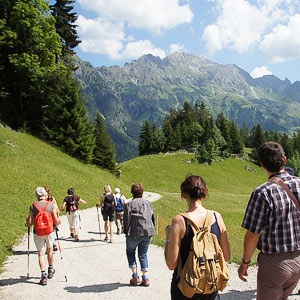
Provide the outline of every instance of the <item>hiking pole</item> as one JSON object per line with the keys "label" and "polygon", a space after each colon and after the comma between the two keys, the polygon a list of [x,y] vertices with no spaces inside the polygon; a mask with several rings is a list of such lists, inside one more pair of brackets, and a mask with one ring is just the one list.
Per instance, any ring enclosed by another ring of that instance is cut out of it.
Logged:
{"label": "hiking pole", "polygon": [[100,237],[100,242],[102,238],[101,235],[100,221],[99,214],[98,210],[99,206],[100,205],[96,204],[97,212],[98,222]]}
{"label": "hiking pole", "polygon": [[60,253],[61,260],[63,268],[65,280],[67,283],[67,278],[63,262],[63,260],[61,248],[58,235],[58,228],[55,228],[57,240],[58,245]]}
{"label": "hiking pole", "polygon": [[25,224],[28,228],[28,233],[27,238],[28,242],[27,253],[28,258],[27,261],[27,277],[29,280],[29,258],[30,252],[29,254],[30,248],[30,226],[29,226],[26,224]]}

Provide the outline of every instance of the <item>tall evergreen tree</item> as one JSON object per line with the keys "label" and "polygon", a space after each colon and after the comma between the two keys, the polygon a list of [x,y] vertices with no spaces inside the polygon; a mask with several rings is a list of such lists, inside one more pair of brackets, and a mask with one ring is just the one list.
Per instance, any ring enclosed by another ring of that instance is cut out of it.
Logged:
{"label": "tall evergreen tree", "polygon": [[232,121],[230,123],[230,131],[231,145],[231,149],[233,154],[242,154],[243,152],[243,144],[241,136],[240,136],[238,128],[236,124]]}
{"label": "tall evergreen tree", "polygon": [[108,133],[104,120],[104,118],[98,111],[96,115],[95,126],[95,146],[93,154],[93,163],[101,167],[108,170],[114,174],[116,174],[116,154],[114,145],[111,138]]}
{"label": "tall evergreen tree", "polygon": [[73,12],[75,0],[56,0],[54,4],[50,6],[51,12],[55,19],[55,28],[57,32],[61,38],[62,50],[62,58],[65,59],[70,56],[74,54],[73,49],[78,46],[81,41],[79,39],[76,28],[77,26],[75,23],[78,18],[76,12]]}
{"label": "tall evergreen tree", "polygon": [[48,87],[51,98],[48,104],[44,109],[44,117],[42,137],[47,140],[52,144],[56,145],[64,151],[72,156],[77,158],[85,162],[91,162],[93,150],[95,145],[93,127],[86,108],[84,104],[84,99],[80,91],[80,85],[74,78],[70,70],[65,67],[63,67],[61,71],[55,75],[56,83],[53,78],[52,85]]}
{"label": "tall evergreen tree", "polygon": [[141,155],[150,154],[152,150],[152,145],[153,141],[152,130],[151,126],[148,120],[145,120],[143,123],[140,136],[140,140],[138,148],[139,148],[139,154]]}
{"label": "tall evergreen tree", "polygon": [[227,156],[229,155],[233,152],[232,149],[233,145],[231,144],[233,143],[231,139],[231,126],[229,121],[225,116],[223,112],[221,112],[217,117],[216,121],[216,125],[219,129],[226,142],[226,146],[222,149],[222,151],[226,157]]}

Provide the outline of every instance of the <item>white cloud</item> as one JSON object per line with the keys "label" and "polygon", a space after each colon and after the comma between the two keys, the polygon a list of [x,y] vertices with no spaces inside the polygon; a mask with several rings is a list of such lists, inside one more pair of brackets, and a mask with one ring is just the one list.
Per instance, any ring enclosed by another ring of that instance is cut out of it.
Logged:
{"label": "white cloud", "polygon": [[[285,36],[283,32],[280,33],[282,26],[285,28],[288,21],[295,12],[300,10],[298,1],[288,0],[259,0],[255,1],[249,0],[212,0],[216,5],[217,16],[216,21],[205,28],[203,33],[202,38],[205,43],[208,54],[212,55],[216,52],[225,48],[229,48],[241,52],[245,52],[257,47],[265,52],[266,55],[270,55],[269,46],[274,45],[277,38]],[[280,61],[279,53],[283,50],[286,56],[295,55],[282,48],[287,47],[290,45],[299,47],[295,40],[295,26],[291,29],[292,25],[288,25],[289,31],[293,31],[293,34],[289,34],[289,37],[293,37],[289,43],[287,39],[280,38],[285,44],[279,51],[272,61]],[[261,48],[259,46],[262,41]]]}
{"label": "white cloud", "polygon": [[104,16],[112,20],[122,20],[128,24],[128,26],[140,29],[145,29],[158,34],[165,30],[173,28],[181,24],[190,23],[193,17],[193,14],[190,8],[189,4],[180,5],[180,0],[161,0],[157,1],[149,0],[106,0],[78,0],[79,4],[86,9],[93,11],[100,16]]}
{"label": "white cloud", "polygon": [[290,18],[287,25],[283,25],[279,24],[273,29],[271,33],[265,35],[260,47],[261,50],[271,63],[277,63],[298,58],[300,58],[300,42],[299,38],[300,28],[300,14],[296,14]]}
{"label": "white cloud", "polygon": [[223,0],[219,2],[219,14],[216,23],[207,26],[204,30],[202,37],[206,45],[207,50],[210,55],[223,48],[231,48],[241,52],[245,51],[254,44],[258,42],[260,38],[262,30],[264,30],[268,24],[263,12],[255,6],[244,0]]}
{"label": "white cloud", "polygon": [[77,20],[76,24],[78,25],[77,31],[82,41],[79,46],[82,52],[88,52],[93,53],[104,54],[108,55],[112,59],[121,59],[119,52],[123,49],[123,42],[125,38],[123,30],[123,25],[121,22],[117,23],[113,23],[106,19],[100,18],[92,19],[88,19],[80,15]]}
{"label": "white cloud", "polygon": [[272,73],[266,66],[262,66],[260,67],[256,67],[250,74],[253,78],[257,78],[261,77],[265,75],[272,75]]}
{"label": "white cloud", "polygon": [[163,49],[155,47],[149,40],[138,40],[140,41],[130,42],[126,45],[124,50],[122,51],[122,55],[123,59],[134,59],[139,57],[145,54],[151,54],[155,56],[160,56],[158,57],[163,58],[167,55]]}
{"label": "white cloud", "polygon": [[182,52],[186,51],[185,46],[181,44],[178,44],[174,43],[176,44],[171,44],[169,48],[170,48],[170,52],[171,54],[175,52]]}

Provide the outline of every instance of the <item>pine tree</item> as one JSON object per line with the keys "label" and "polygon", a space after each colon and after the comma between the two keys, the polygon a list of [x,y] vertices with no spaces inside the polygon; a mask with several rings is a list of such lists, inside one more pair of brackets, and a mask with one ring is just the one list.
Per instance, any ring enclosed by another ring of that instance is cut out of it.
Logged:
{"label": "pine tree", "polygon": [[152,150],[153,137],[152,136],[152,129],[150,124],[148,120],[145,120],[143,123],[140,136],[140,140],[138,148],[139,148],[139,155],[141,155],[150,154]]}
{"label": "pine tree", "polygon": [[55,28],[57,32],[61,38],[62,50],[62,58],[65,59],[73,55],[74,53],[73,49],[81,43],[78,36],[76,29],[77,25],[75,23],[78,17],[76,13],[72,12],[74,8],[73,6],[74,0],[56,0],[54,5],[50,5],[51,12],[55,19]]}
{"label": "pine tree", "polygon": [[84,103],[85,100],[80,92],[80,85],[74,78],[70,70],[65,67],[56,75],[57,82],[53,81],[52,89],[50,94],[51,100],[45,108],[42,137],[52,144],[56,145],[64,151],[72,156],[77,158],[85,162],[92,162],[92,155],[95,144],[94,137],[93,126]]}
{"label": "pine tree", "polygon": [[116,174],[116,153],[114,145],[111,138],[108,133],[104,120],[104,118],[98,111],[96,115],[95,126],[95,147],[93,153],[93,162],[98,166],[105,169],[109,170],[111,173]]}

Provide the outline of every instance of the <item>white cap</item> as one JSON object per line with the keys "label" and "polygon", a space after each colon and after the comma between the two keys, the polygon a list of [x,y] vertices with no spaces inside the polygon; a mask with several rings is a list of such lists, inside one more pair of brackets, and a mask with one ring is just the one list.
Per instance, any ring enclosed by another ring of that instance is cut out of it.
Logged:
{"label": "white cap", "polygon": [[36,192],[37,197],[39,197],[39,198],[43,196],[47,197],[48,195],[47,191],[43,188],[45,187],[37,187],[35,192]]}
{"label": "white cap", "polygon": [[120,189],[119,188],[115,188],[114,192],[116,193],[120,193]]}

